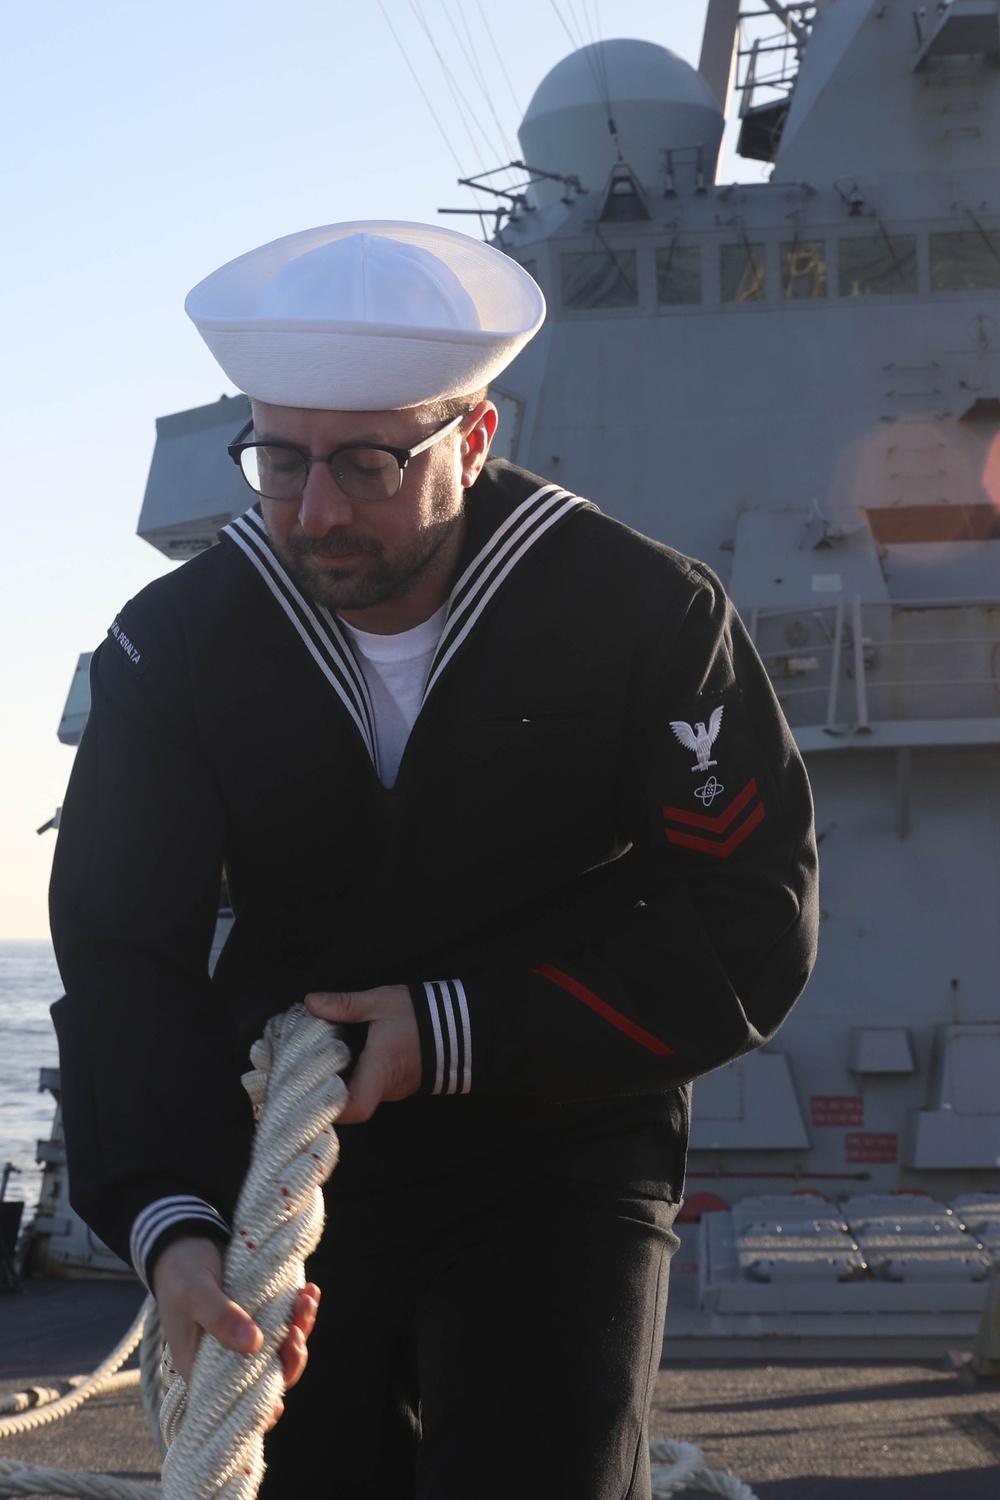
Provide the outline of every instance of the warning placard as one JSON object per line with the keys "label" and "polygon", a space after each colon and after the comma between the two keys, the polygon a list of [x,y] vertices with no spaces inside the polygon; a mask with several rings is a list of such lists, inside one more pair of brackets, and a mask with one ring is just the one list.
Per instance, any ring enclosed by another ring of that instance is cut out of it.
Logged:
{"label": "warning placard", "polygon": [[897,1163],[899,1158],[898,1137],[897,1133],[861,1132],[848,1132],[845,1136],[845,1158],[847,1163]]}
{"label": "warning placard", "polygon": [[814,1126],[860,1126],[864,1124],[864,1098],[860,1095],[848,1095],[844,1096],[811,1096],[811,1121]]}

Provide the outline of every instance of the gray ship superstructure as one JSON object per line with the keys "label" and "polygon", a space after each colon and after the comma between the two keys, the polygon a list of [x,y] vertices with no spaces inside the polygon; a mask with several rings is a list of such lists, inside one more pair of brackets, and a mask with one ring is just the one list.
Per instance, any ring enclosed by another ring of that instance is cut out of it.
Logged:
{"label": "gray ship superstructure", "polygon": [[[546,327],[496,385],[502,454],[589,497],[609,513],[708,562],[722,576],[757,643],[811,771],[821,843],[823,924],[820,960],[804,998],[774,1044],[696,1084],[689,1194],[700,1219],[697,1290],[674,1323],[675,1337],[889,1333],[961,1342],[974,1332],[1000,1236],[1000,161],[1000,22],[996,0],[914,7],[910,0],[832,0],[824,5],[710,0],[700,72],[654,43],[606,40],[568,56],[540,83],[521,125],[523,187],[493,189],[494,173],[476,180],[497,244],[535,275],[550,305]],[[138,531],[173,558],[201,549],[248,498],[224,448],[246,417],[240,397],[162,419]],[[740,148],[768,177],[755,183],[716,180],[727,107],[740,117]]]}

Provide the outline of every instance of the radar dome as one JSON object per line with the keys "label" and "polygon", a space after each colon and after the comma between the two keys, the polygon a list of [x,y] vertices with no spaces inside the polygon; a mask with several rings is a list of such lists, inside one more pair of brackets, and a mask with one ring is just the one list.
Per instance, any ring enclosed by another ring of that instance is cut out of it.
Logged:
{"label": "radar dome", "polygon": [[[591,44],[567,56],[548,73],[536,90],[518,132],[524,160],[530,167],[580,179],[591,192],[603,188],[620,154],[645,190],[654,192],[664,185],[665,149],[673,149],[678,164],[694,166],[699,146],[706,179],[713,182],[724,125],[724,116],[707,83],[690,64],[662,46],[641,40],[617,39]],[[555,202],[567,192],[558,182],[541,181],[533,188],[539,208]],[[609,117],[615,124],[618,148],[609,128]]]}

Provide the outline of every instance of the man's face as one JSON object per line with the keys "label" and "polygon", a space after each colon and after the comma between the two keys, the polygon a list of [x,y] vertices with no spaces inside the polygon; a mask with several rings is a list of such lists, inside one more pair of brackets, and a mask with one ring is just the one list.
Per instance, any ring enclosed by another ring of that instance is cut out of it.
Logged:
{"label": "man's face", "polygon": [[[483,402],[458,429],[406,464],[399,493],[390,500],[361,501],[350,498],[338,487],[326,463],[313,463],[302,495],[297,500],[260,500],[270,538],[289,572],[306,596],[342,615],[359,628],[377,633],[394,633],[422,622],[443,603],[464,538],[464,489],[479,473],[495,423],[495,409]],[[421,407],[380,413],[322,411],[273,406],[253,401],[254,440],[292,443],[308,455],[324,457],[340,445],[357,443],[412,448],[442,424]]]}

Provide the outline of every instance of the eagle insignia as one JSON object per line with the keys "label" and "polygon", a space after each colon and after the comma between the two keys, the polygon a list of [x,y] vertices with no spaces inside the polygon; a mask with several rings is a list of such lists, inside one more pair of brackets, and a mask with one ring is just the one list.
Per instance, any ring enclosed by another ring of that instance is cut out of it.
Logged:
{"label": "eagle insignia", "polygon": [[694,752],[697,758],[696,764],[690,769],[702,772],[717,764],[716,760],[710,758],[712,746],[719,735],[724,707],[720,705],[712,712],[707,725],[703,722],[697,722],[693,727],[685,721],[670,721],[670,727],[678,741],[686,748]]}

